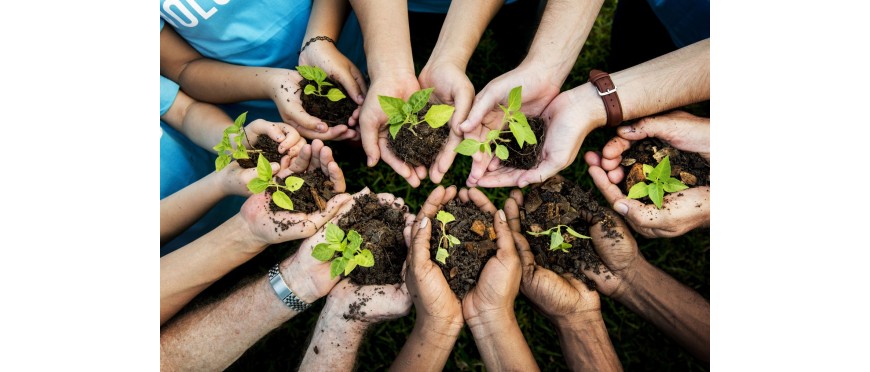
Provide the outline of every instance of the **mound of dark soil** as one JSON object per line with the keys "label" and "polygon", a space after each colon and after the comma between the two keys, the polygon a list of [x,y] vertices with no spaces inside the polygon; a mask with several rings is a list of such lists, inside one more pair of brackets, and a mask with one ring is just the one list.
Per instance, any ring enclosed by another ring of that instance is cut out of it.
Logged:
{"label": "mound of dark soil", "polygon": [[[666,142],[659,139],[650,137],[637,142],[622,154],[622,165],[626,167],[626,176],[619,186],[626,196],[633,185],[641,181],[645,181],[645,176],[643,172],[643,163],[655,167],[665,156],[669,156],[671,167],[671,177],[679,179],[689,187],[710,186],[709,175],[709,162],[697,153],[678,150]],[[647,196],[638,200],[648,204],[653,204]]]}
{"label": "mound of dark soil", "polygon": [[358,106],[349,96],[346,90],[338,83],[330,78],[324,80],[334,85],[333,86],[323,87],[322,92],[324,95],[332,88],[339,89],[346,97],[338,101],[334,102],[325,97],[323,97],[313,94],[305,95],[303,91],[305,86],[313,83],[316,88],[316,82],[302,78],[300,85],[299,94],[300,94],[303,109],[310,115],[319,118],[329,126],[333,126],[347,124],[354,111]]}
{"label": "mound of dark soil", "polygon": [[[389,148],[401,159],[413,166],[423,166],[429,168],[434,161],[436,156],[441,150],[448,138],[450,129],[448,123],[436,129],[431,128],[427,123],[423,122],[414,126],[412,132],[407,125],[403,126],[394,139],[388,133],[387,140]],[[432,104],[428,104],[418,112],[418,120],[422,121]]]}
{"label": "mound of dark soil", "polygon": [[502,142],[508,149],[509,154],[508,159],[501,161],[502,166],[519,169],[531,169],[538,165],[540,161],[540,150],[545,140],[545,125],[542,117],[529,117],[528,122],[538,141],[535,145],[524,143],[522,150],[518,144],[512,133],[509,132],[500,134],[501,139],[509,140],[509,142]]}
{"label": "mound of dark soil", "polygon": [[364,238],[360,249],[369,249],[373,254],[375,265],[369,268],[358,266],[349,274],[352,284],[363,285],[377,285],[401,283],[403,279],[401,275],[402,266],[407,256],[407,248],[405,244],[403,235],[404,223],[404,214],[407,210],[407,206],[397,209],[388,205],[381,205],[376,195],[369,193],[356,198],[354,207],[338,221],[337,225],[346,232],[352,229],[358,232]]}
{"label": "mound of dark soil", "polygon": [[[253,149],[260,150],[262,154],[264,154],[269,162],[275,162],[279,163],[284,154],[278,153],[278,146],[279,144],[267,136],[261,135],[253,145],[246,143],[243,144],[250,149],[253,147]],[[247,169],[256,167],[260,153],[254,152],[248,152],[250,159],[237,159],[237,161],[241,167]]]}
{"label": "mound of dark soil", "polygon": [[446,228],[447,234],[452,235],[459,239],[461,243],[448,249],[449,256],[445,260],[446,264],[435,261],[438,245],[442,235],[441,230],[441,222],[432,218],[432,235],[430,241],[430,254],[434,262],[441,267],[443,273],[452,291],[461,299],[475,286],[482,270],[488,259],[496,254],[496,236],[493,224],[493,215],[483,212],[473,202],[462,203],[457,198],[447,203],[444,209],[455,217],[455,221],[448,223]]}

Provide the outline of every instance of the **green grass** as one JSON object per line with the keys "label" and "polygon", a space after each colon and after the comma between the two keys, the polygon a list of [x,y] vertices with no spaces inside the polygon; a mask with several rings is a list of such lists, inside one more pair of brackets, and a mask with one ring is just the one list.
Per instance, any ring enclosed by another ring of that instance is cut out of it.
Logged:
{"label": "green grass", "polygon": [[[693,358],[649,323],[619,304],[602,296],[602,313],[619,358],[626,370],[688,371],[707,370],[709,366]],[[710,277],[709,229],[702,229],[671,239],[647,239],[636,236],[642,253],[650,262],[709,299]],[[322,305],[322,300],[305,313],[289,321],[257,343],[228,370],[242,371],[277,371],[294,370],[301,360]],[[343,148],[336,146],[336,155],[348,181],[348,190],[354,192],[367,185],[373,192],[387,192],[403,198],[414,213],[436,185],[427,180],[417,189],[412,188],[388,166],[381,161],[375,168],[366,168],[361,148]],[[553,325],[521,294],[517,298],[515,309],[519,325],[542,371],[567,369]],[[357,365],[357,369],[377,371],[387,369],[401,348],[414,323],[414,310],[409,316],[373,326],[360,350]],[[586,82],[590,68],[607,69],[606,59],[609,51],[609,32],[616,1],[608,0],[563,88],[568,89]],[[468,74],[478,91],[491,79],[513,68],[499,63],[498,47],[487,32],[469,64]],[[612,131],[596,130],[586,139],[576,162],[561,173],[567,178],[576,182],[599,197],[601,204],[607,205],[586,173],[587,167],[582,159],[582,152],[600,149],[613,135]],[[444,370],[478,371],[485,368],[467,326],[458,340]],[[456,161],[441,184],[463,186],[470,167],[470,157],[457,156]],[[293,243],[281,248],[271,248],[247,266],[255,266],[263,276],[269,265],[293,251]],[[497,206],[502,206],[510,189],[483,189]],[[685,108],[690,112],[709,117],[709,103],[704,103]],[[238,279],[231,276],[221,282],[230,283]]]}

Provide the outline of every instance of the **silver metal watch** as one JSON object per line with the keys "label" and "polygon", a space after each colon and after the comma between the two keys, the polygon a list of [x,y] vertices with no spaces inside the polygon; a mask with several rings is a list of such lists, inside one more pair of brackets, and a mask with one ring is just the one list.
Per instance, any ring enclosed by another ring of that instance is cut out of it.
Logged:
{"label": "silver metal watch", "polygon": [[269,270],[269,281],[278,298],[286,305],[295,311],[300,313],[311,307],[311,305],[303,301],[296,296],[288,286],[281,275],[278,264],[277,264]]}

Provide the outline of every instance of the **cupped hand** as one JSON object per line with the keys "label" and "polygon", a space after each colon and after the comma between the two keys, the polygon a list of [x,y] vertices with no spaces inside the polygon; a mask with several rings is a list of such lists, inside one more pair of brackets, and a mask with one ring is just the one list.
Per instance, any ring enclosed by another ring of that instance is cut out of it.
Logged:
{"label": "cupped hand", "polygon": [[389,148],[387,142],[388,131],[387,122],[388,118],[380,106],[378,96],[388,96],[407,100],[409,96],[420,89],[419,83],[413,74],[400,74],[396,75],[385,75],[373,81],[360,111],[360,127],[362,144],[367,157],[367,166],[374,167],[381,158],[413,187],[419,186],[422,179],[426,178],[426,170],[424,166],[413,167],[397,157]]}
{"label": "cupped hand", "polygon": [[279,172],[278,177],[284,178],[290,175],[320,169],[330,180],[334,184],[333,191],[341,193],[346,191],[346,184],[344,175],[334,158],[332,150],[321,141],[316,139],[310,144],[306,144],[302,147],[297,156],[292,159],[286,169]]}
{"label": "cupped hand", "polygon": [[590,227],[590,235],[595,249],[607,270],[603,270],[600,266],[597,274],[592,267],[583,270],[584,274],[595,282],[597,291],[609,297],[619,298],[624,292],[645,260],[639,251],[637,243],[624,221],[612,211],[605,211],[606,217]]}
{"label": "cupped hand", "polygon": [[[332,288],[327,297],[327,308],[342,312],[346,321],[368,325],[401,317],[408,315],[412,303],[411,298],[404,283],[388,285],[368,285],[362,286],[351,283],[350,278],[346,278]],[[353,314],[347,313],[353,304],[359,307],[358,311]]]}
{"label": "cupped hand", "polygon": [[299,73],[293,70],[287,70],[287,74],[277,74],[268,79],[269,95],[277,107],[283,121],[291,125],[303,136],[310,139],[333,140],[342,140],[354,138],[356,134],[355,130],[349,129],[347,125],[339,125],[330,127],[321,120],[308,114],[303,108],[301,102],[302,90],[299,86],[303,79]]}
{"label": "cupped hand", "polygon": [[437,103],[446,104],[454,106],[455,110],[448,124],[451,130],[445,145],[436,157],[429,169],[429,176],[433,183],[439,183],[452,164],[457,154],[454,150],[462,140],[463,132],[459,129],[459,125],[467,116],[474,98],[474,88],[463,69],[451,63],[434,62],[430,60],[420,73],[419,81],[422,88],[434,88],[432,96]]}
{"label": "cupped hand", "polygon": [[[342,85],[350,98],[358,105],[362,105],[367,88],[363,75],[358,68],[331,43],[312,43],[299,55],[299,64],[304,65],[320,67],[331,78]],[[359,108],[356,109],[350,117],[347,124],[352,127],[357,124],[359,116]]]}

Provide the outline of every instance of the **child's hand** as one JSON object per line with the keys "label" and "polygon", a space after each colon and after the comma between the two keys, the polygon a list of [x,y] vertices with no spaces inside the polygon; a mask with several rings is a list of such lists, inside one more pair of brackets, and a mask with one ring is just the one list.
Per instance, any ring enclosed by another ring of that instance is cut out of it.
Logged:
{"label": "child's hand", "polygon": [[[277,151],[284,155],[281,160],[281,169],[287,168],[290,162],[302,149],[306,142],[305,138],[289,124],[272,122],[260,119],[253,121],[245,127],[245,133],[248,143],[243,144],[248,148],[253,148],[261,136],[266,136],[278,143]],[[231,141],[232,145],[235,142]]]}

